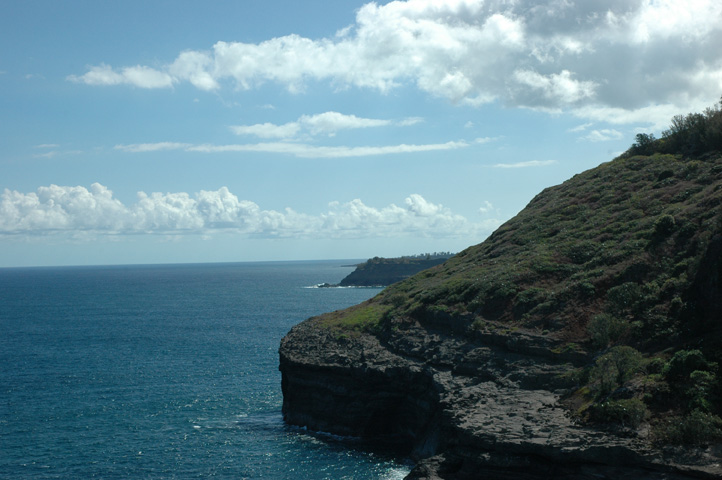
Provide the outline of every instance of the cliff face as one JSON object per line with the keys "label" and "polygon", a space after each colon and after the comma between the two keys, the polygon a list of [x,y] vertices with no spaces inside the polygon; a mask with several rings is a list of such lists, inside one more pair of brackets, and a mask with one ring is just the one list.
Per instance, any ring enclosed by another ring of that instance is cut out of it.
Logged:
{"label": "cliff face", "polygon": [[475,342],[429,330],[418,324],[408,325],[404,331],[383,339],[370,335],[340,337],[313,322],[307,322],[293,329],[282,343],[281,369],[283,373],[284,417],[288,423],[326,432],[367,438],[420,461],[409,479],[465,478],[530,479],[542,478],[593,479],[602,478],[653,479],[684,479],[688,471],[694,478],[720,478],[722,471],[709,453],[699,452],[694,460],[672,451],[665,453],[654,449],[643,439],[631,434],[619,435],[578,424],[561,403],[564,383],[558,376],[569,368],[562,358],[543,350],[546,342],[523,335],[511,335]]}
{"label": "cliff face", "polygon": [[280,363],[286,422],[318,430],[384,441],[420,462],[408,478],[420,479],[651,478],[721,478],[719,381],[722,226],[722,156],[693,160],[658,155],[617,159],[541,193],[519,215],[498,229],[486,242],[465,250],[445,263],[389,287],[373,299],[350,309],[312,318],[293,328],[280,344]]}

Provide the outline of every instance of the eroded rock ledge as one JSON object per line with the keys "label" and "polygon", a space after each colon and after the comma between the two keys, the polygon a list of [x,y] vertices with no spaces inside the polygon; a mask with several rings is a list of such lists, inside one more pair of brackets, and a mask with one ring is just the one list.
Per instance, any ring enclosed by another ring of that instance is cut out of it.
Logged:
{"label": "eroded rock ledge", "polygon": [[550,351],[547,339],[525,332],[515,332],[496,338],[440,332],[415,322],[374,334],[355,332],[348,334],[328,327],[317,319],[310,319],[293,328],[280,345],[284,418],[288,423],[319,431],[366,438],[379,442],[419,462],[408,479],[533,479],[550,478],[573,479],[663,479],[722,478],[718,452],[703,451],[676,457],[674,451],[655,451],[639,432],[607,432],[577,425],[560,402],[564,387],[563,375],[576,359]]}

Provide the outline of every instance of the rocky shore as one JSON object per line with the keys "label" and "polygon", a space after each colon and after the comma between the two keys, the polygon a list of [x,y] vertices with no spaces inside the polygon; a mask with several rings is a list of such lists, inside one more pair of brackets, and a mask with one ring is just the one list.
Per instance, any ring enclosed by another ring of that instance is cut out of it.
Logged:
{"label": "rocky shore", "polygon": [[621,429],[609,432],[576,424],[561,401],[568,383],[563,376],[579,358],[554,352],[547,339],[522,332],[483,338],[470,332],[444,333],[414,321],[374,336],[363,332],[347,336],[325,326],[316,318],[296,326],[282,341],[280,352],[285,422],[315,430],[370,439],[419,462],[407,479],[464,479],[481,478],[504,479],[657,479],[722,478],[719,453],[713,449],[687,450],[656,450],[638,433]]}

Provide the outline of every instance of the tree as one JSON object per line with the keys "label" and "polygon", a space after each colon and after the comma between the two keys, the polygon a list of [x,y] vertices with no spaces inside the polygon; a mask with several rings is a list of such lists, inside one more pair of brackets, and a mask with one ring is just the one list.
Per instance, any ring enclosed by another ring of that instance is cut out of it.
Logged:
{"label": "tree", "polygon": [[618,346],[613,348],[597,359],[591,373],[591,377],[599,382],[599,395],[604,396],[611,392],[616,388],[622,385],[639,371],[642,365],[643,358],[640,352],[633,348],[628,346]]}
{"label": "tree", "polygon": [[640,133],[636,135],[636,141],[630,149],[630,154],[635,155],[652,155],[654,152],[654,146],[656,139],[653,134]]}

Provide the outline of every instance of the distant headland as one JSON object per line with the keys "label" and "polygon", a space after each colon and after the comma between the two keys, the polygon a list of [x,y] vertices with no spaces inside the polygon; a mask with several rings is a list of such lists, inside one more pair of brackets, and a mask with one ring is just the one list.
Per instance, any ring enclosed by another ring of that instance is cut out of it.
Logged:
{"label": "distant headland", "polygon": [[451,258],[454,254],[450,252],[435,252],[416,255],[388,258],[374,257],[360,264],[356,265],[356,269],[337,284],[326,283],[318,285],[318,287],[384,287],[405,279],[422,271],[440,264]]}

